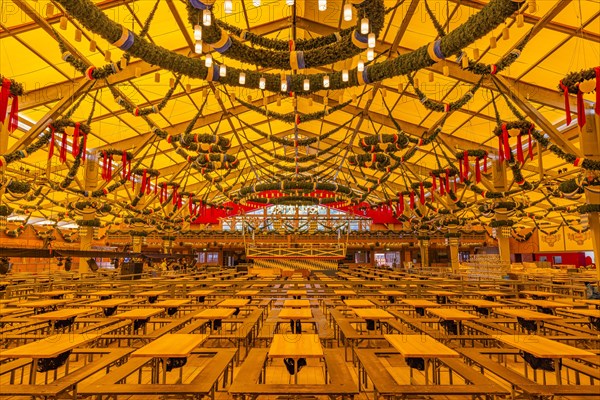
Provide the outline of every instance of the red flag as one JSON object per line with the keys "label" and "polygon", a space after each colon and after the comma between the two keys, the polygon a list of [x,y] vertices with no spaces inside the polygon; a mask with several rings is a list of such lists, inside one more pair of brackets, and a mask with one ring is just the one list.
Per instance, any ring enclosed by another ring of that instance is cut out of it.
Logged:
{"label": "red flag", "polygon": [[79,141],[80,127],[80,123],[75,123],[74,131],[73,135],[72,154],[75,157],[77,157],[79,153]]}
{"label": "red flag", "polygon": [[1,87],[0,92],[0,122],[3,123],[5,122],[8,106],[8,102],[10,95],[11,97],[10,90],[11,82],[8,78],[3,78]]}
{"label": "red flag", "polygon": [[475,169],[476,179],[476,183],[479,183],[481,180],[481,178],[480,161],[479,157],[476,158]]}
{"label": "red flag", "polygon": [[410,195],[409,203],[410,209],[414,209],[415,205],[415,196],[414,191],[411,190]]}
{"label": "red flag", "polygon": [[468,152],[466,151],[464,151],[463,157],[464,165],[463,174],[464,172],[464,177],[463,181],[467,180],[469,175],[469,165]]}
{"label": "red flag", "polygon": [[402,193],[400,193],[399,198],[399,214],[403,215],[405,208],[404,198]]}
{"label": "red flag", "polygon": [[570,125],[572,121],[570,107],[569,94],[568,87],[563,84],[562,79],[560,82],[560,87],[563,91],[564,101],[565,106],[566,118],[567,125]]}
{"label": "red flag", "polygon": [[488,169],[488,165],[487,167],[488,161],[488,156],[487,151],[484,156],[484,164],[483,168],[485,173],[487,173]]}
{"label": "red flag", "polygon": [[422,181],[420,184],[420,201],[423,206],[425,203],[425,198],[424,185]]}
{"label": "red flag", "polygon": [[61,148],[60,152],[59,157],[60,162],[62,163],[66,162],[67,148],[67,136],[66,132],[63,132],[63,134],[61,144]]}
{"label": "red flag", "polygon": [[595,72],[596,80],[596,87],[595,92],[596,92],[595,113],[600,116],[600,66],[598,66],[594,68]]}

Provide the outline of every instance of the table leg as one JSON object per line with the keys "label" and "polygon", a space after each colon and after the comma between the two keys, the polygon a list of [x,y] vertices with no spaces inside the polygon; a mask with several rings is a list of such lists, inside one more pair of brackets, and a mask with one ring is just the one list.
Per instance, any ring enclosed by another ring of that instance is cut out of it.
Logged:
{"label": "table leg", "polygon": [[425,384],[428,385],[429,383],[429,369],[430,359],[426,358],[424,360],[424,366]]}
{"label": "table leg", "polygon": [[162,383],[164,384],[168,383],[166,381],[167,370],[166,372],[167,366],[167,358],[164,358],[162,359],[163,363],[163,370]]}
{"label": "table leg", "polygon": [[33,357],[31,366],[30,371],[29,383],[35,386],[37,367],[37,361],[38,361],[35,357],[34,359]]}
{"label": "table leg", "polygon": [[562,359],[560,358],[556,358],[555,360],[554,367],[556,375],[556,381],[557,385],[562,385],[561,369],[562,365]]}

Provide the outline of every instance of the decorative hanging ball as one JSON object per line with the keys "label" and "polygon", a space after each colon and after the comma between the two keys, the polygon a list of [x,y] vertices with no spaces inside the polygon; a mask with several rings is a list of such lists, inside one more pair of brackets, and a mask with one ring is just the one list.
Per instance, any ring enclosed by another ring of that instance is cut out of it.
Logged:
{"label": "decorative hanging ball", "polygon": [[61,16],[59,20],[59,26],[61,30],[66,30],[67,28],[68,19],[65,16]]}
{"label": "decorative hanging ball", "polygon": [[91,52],[95,52],[97,49],[97,44],[95,40],[91,40],[89,44],[89,51]]}
{"label": "decorative hanging ball", "polygon": [[104,56],[104,58],[105,62],[111,62],[111,54],[110,50],[106,50]]}

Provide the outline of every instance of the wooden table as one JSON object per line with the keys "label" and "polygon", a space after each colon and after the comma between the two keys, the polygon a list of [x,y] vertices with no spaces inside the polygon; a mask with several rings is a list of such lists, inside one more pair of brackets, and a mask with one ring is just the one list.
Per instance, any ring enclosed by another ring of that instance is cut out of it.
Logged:
{"label": "wooden table", "polygon": [[504,292],[492,290],[477,290],[471,292],[465,293],[467,294],[472,293],[483,297],[485,300],[494,301],[496,297],[506,297],[510,296],[510,294]]}
{"label": "wooden table", "polygon": [[268,354],[268,358],[280,358],[284,359],[288,358],[293,360],[294,364],[293,374],[295,383],[298,383],[298,370],[297,366],[300,359],[311,358],[323,358],[324,354],[318,335],[314,334],[300,334],[290,335],[274,334],[272,342]]}
{"label": "wooden table", "polygon": [[210,326],[211,331],[220,329],[222,325],[222,319],[231,317],[234,313],[236,309],[228,308],[211,308],[200,311],[200,313],[196,314],[195,318],[200,319],[208,319],[210,322]]}
{"label": "wooden table", "polygon": [[522,328],[529,332],[534,332],[538,330],[538,325],[543,328],[544,321],[551,320],[560,320],[561,317],[538,312],[526,309],[504,309],[497,311],[498,314],[511,316],[517,318],[517,321]]}
{"label": "wooden table", "polygon": [[421,316],[424,316],[426,307],[427,308],[433,308],[441,306],[437,303],[424,299],[402,299],[401,302],[405,304],[409,305],[415,308],[416,315],[417,314]]}
{"label": "wooden table", "polygon": [[303,296],[307,295],[307,291],[305,290],[291,289],[286,291],[288,296],[293,296],[294,299],[300,299],[302,295]]}
{"label": "wooden table", "polygon": [[302,300],[294,299],[292,300],[285,300],[283,304],[284,308],[288,307],[293,308],[303,308],[310,307],[310,301],[308,300]]}
{"label": "wooden table", "polygon": [[245,296],[249,298],[249,299],[253,296],[255,296],[259,294],[261,292],[258,290],[242,290],[235,293],[236,296]]}
{"label": "wooden table", "polygon": [[556,308],[567,308],[571,307],[571,305],[559,302],[552,301],[546,300],[532,300],[526,299],[524,300],[520,300],[520,303],[531,305],[536,307],[538,312],[539,312],[551,315],[556,315]]}
{"label": "wooden table", "polygon": [[362,299],[345,299],[344,302],[346,306],[354,308],[369,307],[375,307],[375,306],[370,300]]}
{"label": "wooden table", "polygon": [[41,297],[48,297],[52,299],[63,299],[66,294],[70,294],[74,293],[74,291],[62,290],[56,290],[52,291],[44,292],[39,292],[35,294]]}
{"label": "wooden table", "polygon": [[531,290],[525,290],[518,293],[523,294],[530,296],[532,299],[537,300],[543,300],[549,298],[560,296],[561,296],[561,294],[550,292]]}
{"label": "wooden table", "polygon": [[425,384],[429,385],[429,365],[432,365],[432,376],[435,384],[438,383],[435,371],[437,367],[435,361],[437,358],[459,358],[460,354],[444,345],[428,335],[409,335],[387,334],[383,336],[405,359],[410,368],[411,378],[412,378],[413,367],[423,362],[424,366]]}
{"label": "wooden table", "polygon": [[583,302],[582,303],[586,304],[593,305],[597,308],[600,309],[600,299],[584,299],[579,301]]}
{"label": "wooden table", "polygon": [[110,299],[112,296],[123,293],[123,291],[119,290],[99,290],[101,291],[97,291],[89,293],[86,295],[91,296],[100,297],[101,301],[102,300]]}
{"label": "wooden table", "polygon": [[[31,358],[32,361],[30,369],[29,384],[35,385],[36,378],[36,374],[38,367],[42,368],[51,365],[57,368],[68,362],[69,355],[73,349],[91,341],[95,339],[95,335],[85,334],[61,334],[52,336],[14,348],[0,350],[0,358]],[[50,363],[50,359],[55,361]]]}
{"label": "wooden table", "polygon": [[55,310],[58,305],[63,305],[69,301],[66,300],[39,300],[35,301],[32,301],[21,303],[20,302],[19,307],[29,308],[33,308],[35,313],[45,312],[47,309],[51,310]]}
{"label": "wooden table", "polygon": [[[0,317],[3,317],[9,315],[18,313],[30,311],[28,309],[24,308],[16,308],[12,307],[10,308],[0,308]],[[0,321],[0,325],[2,324]]]}
{"label": "wooden table", "polygon": [[596,330],[600,331],[600,309],[572,309],[574,310],[569,310],[569,312],[575,314],[589,317],[590,323],[590,325],[596,329]]}
{"label": "wooden table", "polygon": [[436,302],[439,304],[447,304],[448,302],[448,297],[457,295],[458,294],[452,291],[442,290],[428,290],[427,293],[432,294],[436,296]]}
{"label": "wooden table", "polygon": [[556,373],[556,379],[558,385],[562,384],[561,374],[562,358],[598,358],[597,354],[568,345],[536,335],[494,335],[493,338],[505,344],[523,351],[523,356],[525,363],[525,373],[527,377],[527,370],[526,365],[532,363],[536,362],[536,367],[545,370],[550,369],[548,364],[553,361],[554,365],[553,367]]}
{"label": "wooden table", "polygon": [[116,311],[119,305],[125,304],[131,301],[130,299],[108,299],[86,304],[86,306],[101,307],[105,316],[109,316],[113,315]]}
{"label": "wooden table", "polygon": [[156,302],[159,296],[168,293],[168,290],[149,290],[151,291],[146,291],[135,294],[136,297],[146,297],[149,303],[153,303]]}
{"label": "wooden table", "polygon": [[[384,319],[394,319],[394,316],[384,310],[375,308],[357,308],[352,310],[358,317],[364,319],[366,322],[367,331],[371,331],[375,330],[375,326],[377,321]],[[381,324],[380,325],[380,331],[382,331]]]}
{"label": "wooden table", "polygon": [[160,314],[162,312],[160,309],[150,308],[139,308],[137,309],[133,309],[119,314],[115,314],[110,318],[114,318],[122,320],[130,320],[133,322],[132,327],[133,332],[137,331],[142,326],[145,334],[146,325],[147,321],[153,316]]}
{"label": "wooden table", "polygon": [[82,314],[86,314],[90,313],[94,311],[94,309],[88,308],[67,308],[51,312],[35,315],[30,316],[31,319],[35,319],[39,320],[52,322],[53,329],[69,326],[74,322],[75,317]]}
{"label": "wooden table", "polygon": [[[189,356],[194,349],[202,344],[209,336],[205,334],[165,334],[148,344],[132,353],[130,357],[149,357],[162,360],[162,365],[163,375],[162,383],[166,385],[166,374],[168,368],[179,368],[180,372],[180,379],[182,376],[182,371],[181,367],[186,363]],[[152,383],[157,383],[157,376],[153,373],[153,379]],[[158,367],[153,370],[158,373]]]}
{"label": "wooden table", "polygon": [[469,320],[474,320],[479,319],[479,317],[460,310],[447,308],[433,308],[427,310],[429,313],[439,317],[441,319],[440,323],[446,330],[450,334],[458,335],[462,334],[462,321]]}
{"label": "wooden table", "polygon": [[192,301],[188,299],[168,299],[153,303],[148,305],[150,307],[160,307],[166,309],[168,315],[171,316],[177,313],[179,307],[186,304],[188,304]]}
{"label": "wooden table", "polygon": [[355,291],[347,289],[337,289],[333,291],[335,295],[336,295],[340,296],[341,300],[345,300],[347,296],[356,296],[357,293]]}
{"label": "wooden table", "polygon": [[465,304],[474,307],[476,312],[483,315],[488,316],[490,312],[489,309],[497,308],[508,307],[508,305],[501,303],[496,302],[487,300],[473,299],[458,299],[457,301],[461,304]]}
{"label": "wooden table", "polygon": [[191,297],[196,297],[199,303],[204,303],[205,299],[205,297],[210,295],[215,292],[214,290],[204,289],[202,290],[196,290],[188,293],[187,295]]}
{"label": "wooden table", "polygon": [[301,320],[307,320],[313,317],[311,308],[283,308],[279,313],[278,317],[282,319],[289,319],[290,321],[291,333],[302,333]]}

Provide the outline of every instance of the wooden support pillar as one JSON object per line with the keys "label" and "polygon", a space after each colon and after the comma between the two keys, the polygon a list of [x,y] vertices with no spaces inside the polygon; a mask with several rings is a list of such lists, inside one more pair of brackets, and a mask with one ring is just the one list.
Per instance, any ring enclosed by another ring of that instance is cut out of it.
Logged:
{"label": "wooden support pillar", "polygon": [[421,258],[421,269],[424,269],[429,267],[429,250],[430,240],[428,239],[420,239],[419,242]]}
{"label": "wooden support pillar", "polygon": [[[506,172],[507,167],[505,163],[501,163],[496,160],[492,163],[493,167],[493,183],[495,191],[504,191],[507,189]],[[501,262],[506,265],[510,265],[511,260],[510,243],[510,235],[504,235],[502,232],[502,228],[497,228],[497,233],[496,237],[497,239]],[[507,219],[505,215],[501,213],[500,209],[495,215],[495,220],[502,221]]]}
{"label": "wooden support pillar", "polygon": [[[95,190],[98,182],[98,161],[94,156],[86,158],[84,174],[84,189],[87,191],[91,191]],[[91,251],[94,233],[94,227],[87,226],[79,227],[80,245],[80,250],[85,251]],[[87,263],[87,259],[83,257],[79,257],[79,267],[78,269],[79,273],[90,272],[89,267]],[[91,209],[86,212],[86,210],[83,211],[82,219],[85,221],[90,221],[96,218],[95,209]]]}
{"label": "wooden support pillar", "polygon": [[[448,240],[450,259],[451,268],[453,273],[458,273],[459,267],[459,237],[449,237]],[[453,229],[448,232],[456,235],[457,230]]]}

